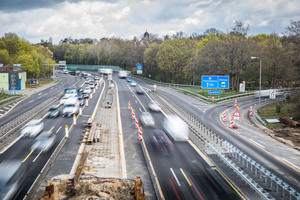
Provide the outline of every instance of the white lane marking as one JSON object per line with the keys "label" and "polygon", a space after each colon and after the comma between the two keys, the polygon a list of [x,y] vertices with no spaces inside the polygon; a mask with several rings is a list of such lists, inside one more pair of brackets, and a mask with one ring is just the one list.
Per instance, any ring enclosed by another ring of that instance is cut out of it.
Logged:
{"label": "white lane marking", "polygon": [[0,114],[0,117],[4,115],[2,114]]}
{"label": "white lane marking", "polygon": [[30,103],[34,101],[35,100],[31,100],[31,101],[28,102]]}
{"label": "white lane marking", "polygon": [[283,158],[280,158],[286,162],[299,170],[300,170],[300,167],[299,167],[287,160]]}
{"label": "white lane marking", "polygon": [[57,134],[59,131],[62,127],[61,125],[56,132]]}
{"label": "white lane marking", "polygon": [[8,107],[12,108],[14,106],[12,105],[8,105]]}
{"label": "white lane marking", "polygon": [[21,135],[18,137],[10,144],[1,151],[0,154],[2,154],[8,149],[22,137],[22,135]]}
{"label": "white lane marking", "polygon": [[135,103],[137,104],[138,103],[135,99]]}
{"label": "white lane marking", "polygon": [[179,187],[181,186],[179,181],[178,181],[177,177],[174,172],[172,168],[170,168],[171,171]]}
{"label": "white lane marking", "polygon": [[36,160],[40,155],[43,151],[42,149],[40,152],[32,162],[35,162]]}
{"label": "white lane marking", "polygon": [[139,111],[142,113],[141,107],[140,109],[139,107]]}
{"label": "white lane marking", "polygon": [[250,140],[259,146],[263,148],[266,148],[264,146],[249,138],[249,140]]}
{"label": "white lane marking", "polygon": [[0,112],[4,112],[4,110],[0,109]]}
{"label": "white lane marking", "polygon": [[43,94],[41,93],[38,94],[39,96]]}
{"label": "white lane marking", "polygon": [[5,107],[2,108],[8,110],[11,108]]}

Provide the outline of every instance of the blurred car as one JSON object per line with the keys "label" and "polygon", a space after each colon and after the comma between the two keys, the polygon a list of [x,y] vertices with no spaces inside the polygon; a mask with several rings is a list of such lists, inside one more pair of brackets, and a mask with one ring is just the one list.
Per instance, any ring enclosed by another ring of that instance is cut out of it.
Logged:
{"label": "blurred car", "polygon": [[94,81],[90,81],[89,83],[89,87],[92,89],[94,89],[95,86],[95,82]]}
{"label": "blurred car", "polygon": [[22,164],[22,160],[5,160],[0,163],[0,175],[1,173],[0,180],[0,198],[1,200],[5,200],[16,199],[17,196],[22,189],[24,185],[25,177],[27,170],[26,164]]}
{"label": "blurred car", "polygon": [[84,105],[84,97],[82,96],[78,96],[79,105],[81,106]]}
{"label": "blurred car", "polygon": [[82,94],[82,98],[84,99],[89,98],[89,93],[88,93],[85,91],[83,91]]}
{"label": "blurred car", "polygon": [[127,77],[127,82],[132,82],[132,79],[128,78]]}
{"label": "blurred car", "polygon": [[154,127],[155,125],[155,121],[151,114],[148,112],[142,112],[142,114],[140,118],[141,122],[144,127]]}
{"label": "blurred car", "polygon": [[150,110],[158,112],[161,111],[161,108],[158,102],[154,101],[150,101],[150,104],[149,102],[148,106]]}
{"label": "blurred car", "polygon": [[144,92],[142,88],[141,87],[137,87],[136,89],[136,93],[139,94],[144,94]]}
{"label": "blurred car", "polygon": [[85,84],[89,84],[90,80],[91,79],[87,78],[85,80]]}
{"label": "blurred car", "polygon": [[181,118],[176,115],[168,115],[163,121],[162,125],[164,130],[169,136],[172,140],[177,141],[186,141],[187,139],[188,130],[188,126]]}
{"label": "blurred car", "polygon": [[129,84],[133,87],[136,87],[137,86],[136,82],[132,82]]}
{"label": "blurred car", "polygon": [[77,93],[79,93],[79,94],[83,92],[83,88],[82,87],[78,87],[77,89]]}
{"label": "blurred car", "polygon": [[153,140],[154,145],[158,151],[162,153],[162,155],[169,156],[174,150],[173,144],[164,131],[159,129],[155,129],[152,138],[152,142]]}
{"label": "blurred car", "polygon": [[65,95],[65,97],[64,95],[60,101],[60,105],[62,105],[68,100],[69,96]]}
{"label": "blurred car", "polygon": [[99,80],[99,77],[98,76],[94,76],[94,80]]}
{"label": "blurred car", "polygon": [[91,91],[90,87],[86,87],[83,92],[89,94],[91,93]]}
{"label": "blurred car", "polygon": [[52,106],[49,110],[47,116],[48,117],[56,117],[60,115],[60,106],[58,105],[54,106]]}
{"label": "blurred car", "polygon": [[35,150],[39,152],[39,151],[48,152],[53,146],[55,144],[56,138],[55,133],[54,135],[52,131],[43,131],[35,140],[32,146],[31,145],[31,150]]}
{"label": "blurred car", "polygon": [[38,135],[43,129],[44,127],[44,122],[43,124],[42,119],[34,119],[29,122],[23,127],[21,131],[21,135],[24,137],[25,136],[34,137]]}
{"label": "blurred car", "polygon": [[70,72],[67,70],[63,70],[64,75],[65,74],[68,74]]}

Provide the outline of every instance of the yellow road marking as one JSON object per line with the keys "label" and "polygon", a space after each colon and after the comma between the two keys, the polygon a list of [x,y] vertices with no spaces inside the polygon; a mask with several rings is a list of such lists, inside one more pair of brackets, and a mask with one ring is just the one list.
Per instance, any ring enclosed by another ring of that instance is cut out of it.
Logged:
{"label": "yellow road marking", "polygon": [[140,104],[143,108],[145,112],[147,111],[144,106],[136,95],[131,88],[127,85],[128,87],[136,98]]}
{"label": "yellow road marking", "polygon": [[31,151],[27,156],[22,162],[24,163],[27,159],[32,153],[34,150],[33,148]]}
{"label": "yellow road marking", "polygon": [[49,133],[54,129],[54,125],[48,132]]}
{"label": "yellow road marking", "polygon": [[190,186],[192,186],[192,185],[188,179],[186,175],[182,169],[181,167],[180,170],[184,176]]}
{"label": "yellow road marking", "polygon": [[236,192],[242,199],[246,200],[243,195],[239,192],[233,184],[220,172],[218,168],[215,168],[218,172],[227,182]]}
{"label": "yellow road marking", "polygon": [[280,159],[274,155],[270,152],[266,150],[260,146],[256,144],[252,141],[247,138],[236,131],[227,126],[222,120],[222,114],[231,108],[227,108],[225,111],[220,114],[219,119],[223,125],[229,129],[234,133],[250,143],[262,150],[266,153],[273,157],[274,158],[288,166],[296,171],[300,173],[300,170],[299,170],[286,162]]}

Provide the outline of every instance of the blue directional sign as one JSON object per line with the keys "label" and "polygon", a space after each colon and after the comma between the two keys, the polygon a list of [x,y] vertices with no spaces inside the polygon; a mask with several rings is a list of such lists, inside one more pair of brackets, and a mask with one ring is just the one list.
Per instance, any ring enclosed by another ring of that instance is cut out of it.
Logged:
{"label": "blue directional sign", "polygon": [[138,63],[137,64],[137,74],[142,74],[142,64]]}
{"label": "blue directional sign", "polygon": [[229,89],[229,76],[202,76],[202,88],[205,89]]}
{"label": "blue directional sign", "polygon": [[209,90],[209,95],[218,95],[222,93],[222,91],[218,90]]}

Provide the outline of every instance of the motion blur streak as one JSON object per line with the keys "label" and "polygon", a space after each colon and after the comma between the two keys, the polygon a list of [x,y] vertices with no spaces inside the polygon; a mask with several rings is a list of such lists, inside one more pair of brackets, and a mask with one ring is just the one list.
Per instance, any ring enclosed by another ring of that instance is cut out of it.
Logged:
{"label": "motion blur streak", "polygon": [[193,187],[197,193],[199,197],[203,200],[204,200],[202,196],[198,190],[195,186],[192,180],[189,178],[189,180],[191,183]]}

